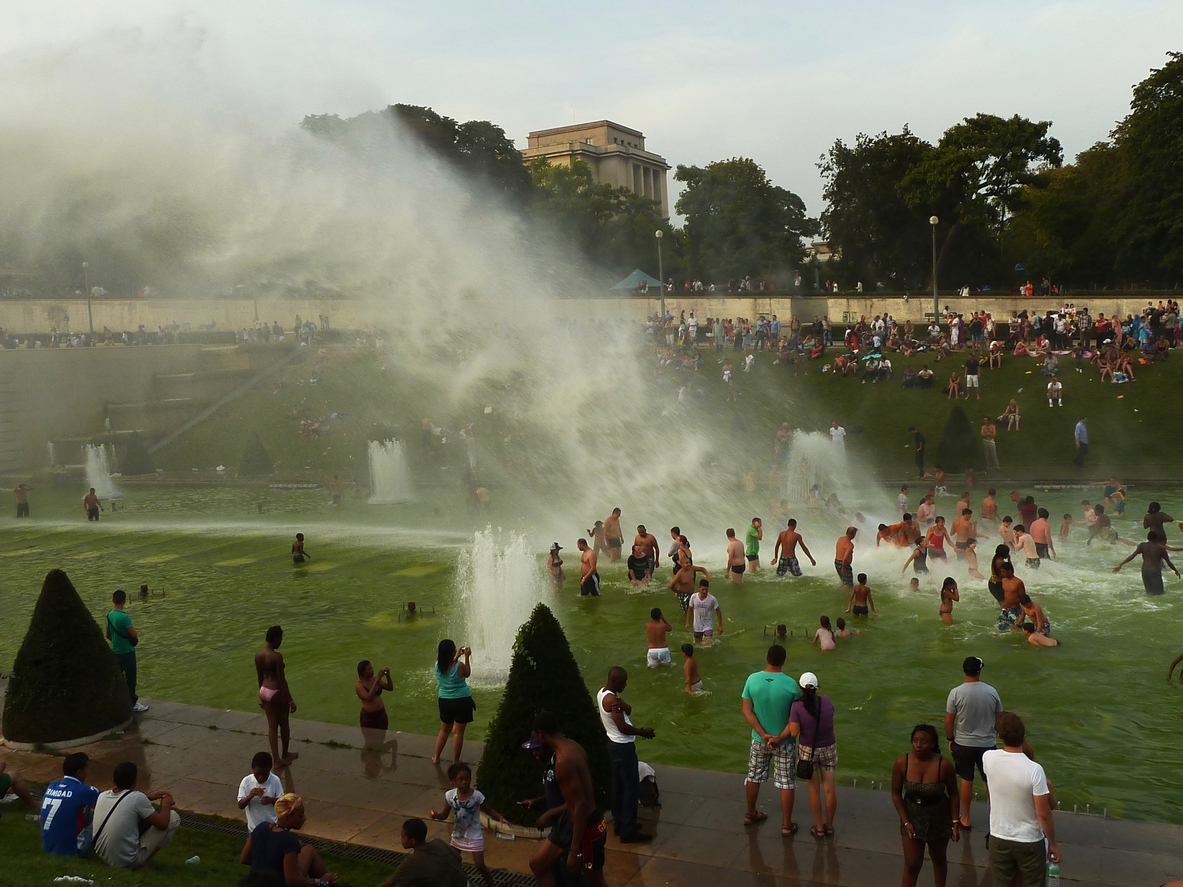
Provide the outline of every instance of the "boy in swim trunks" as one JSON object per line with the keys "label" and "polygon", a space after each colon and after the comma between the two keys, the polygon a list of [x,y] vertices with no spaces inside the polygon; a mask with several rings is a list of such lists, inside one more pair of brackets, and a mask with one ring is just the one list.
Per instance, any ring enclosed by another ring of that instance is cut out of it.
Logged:
{"label": "boy in swim trunks", "polygon": [[797,522],[794,518],[787,521],[787,529],[778,535],[774,548],[774,554],[772,562],[777,568],[777,575],[782,576],[789,573],[795,577],[802,575],[798,559],[795,555],[797,545],[800,545],[803,552],[809,558],[811,565],[816,566],[816,562],[809,551],[800,534],[796,532]]}
{"label": "boy in swim trunks", "polygon": [[845,612],[861,617],[865,617],[873,613],[877,615],[869,589],[866,584],[867,576],[864,572],[857,576],[858,584],[854,586],[848,600],[848,607]]}
{"label": "boy in swim trunks", "polygon": [[693,565],[689,560],[677,569],[668,587],[675,595],[684,613],[688,611],[691,598],[694,592],[694,575],[701,572],[709,583],[710,575],[705,568]]}
{"label": "boy in swim trunks", "polygon": [[834,566],[842,584],[853,587],[852,563],[854,548],[854,540],[858,530],[854,527],[848,527],[845,534],[837,540],[835,554]]}
{"label": "boy in swim trunks", "polygon": [[1024,583],[1015,576],[1013,564],[1007,561],[1000,564],[999,568],[1004,597],[1001,603],[1001,609],[997,626],[999,631],[1008,631],[1018,625],[1023,616],[1021,605],[1021,599],[1026,593]]}
{"label": "boy in swim trunks", "polygon": [[668,645],[668,633],[672,631],[672,627],[664,617],[659,607],[651,609],[651,619],[645,626],[648,640],[647,667],[654,668],[672,663]]}
{"label": "boy in swim trunks", "polygon": [[692,695],[703,691],[704,687],[694,655],[694,645],[687,643],[682,645],[682,651],[684,659],[685,693]]}

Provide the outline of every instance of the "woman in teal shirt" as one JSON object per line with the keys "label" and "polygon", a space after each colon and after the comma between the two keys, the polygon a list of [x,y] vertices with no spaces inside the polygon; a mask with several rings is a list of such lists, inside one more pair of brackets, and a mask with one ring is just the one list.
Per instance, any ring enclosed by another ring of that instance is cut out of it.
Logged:
{"label": "woman in teal shirt", "polygon": [[472,722],[476,707],[466,680],[471,674],[471,647],[457,647],[452,639],[444,639],[439,644],[437,661],[434,668],[434,673],[438,686],[438,702],[441,726],[437,739],[432,764],[438,764],[449,733],[454,733],[453,750],[453,763],[460,762],[464,735],[467,724]]}

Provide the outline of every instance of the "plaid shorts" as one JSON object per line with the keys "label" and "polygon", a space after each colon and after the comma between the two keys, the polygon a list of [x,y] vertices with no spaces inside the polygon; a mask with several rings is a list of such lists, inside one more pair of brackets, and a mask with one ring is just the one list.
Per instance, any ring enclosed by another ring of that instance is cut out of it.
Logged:
{"label": "plaid shorts", "polygon": [[748,783],[760,784],[768,780],[770,773],[770,765],[775,761],[773,782],[776,788],[782,790],[795,790],[795,742],[787,739],[779,744],[774,751],[769,749],[766,744],[758,740],[752,739],[749,754],[749,765],[746,779]]}
{"label": "plaid shorts", "polygon": [[837,759],[836,744],[814,749],[803,746],[799,749],[800,760],[814,760],[816,769],[831,771],[836,771],[837,765]]}

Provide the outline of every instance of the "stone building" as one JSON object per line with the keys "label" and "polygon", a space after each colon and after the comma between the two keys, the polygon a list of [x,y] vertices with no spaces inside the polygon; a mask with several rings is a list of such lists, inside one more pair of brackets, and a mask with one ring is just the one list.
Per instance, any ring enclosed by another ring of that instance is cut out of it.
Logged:
{"label": "stone building", "polygon": [[644,135],[640,132],[606,120],[530,132],[527,149],[522,153],[526,163],[542,157],[552,165],[570,166],[574,158],[588,163],[596,183],[628,189],[655,202],[665,218],[669,216],[666,172],[671,168],[664,158],[646,150]]}

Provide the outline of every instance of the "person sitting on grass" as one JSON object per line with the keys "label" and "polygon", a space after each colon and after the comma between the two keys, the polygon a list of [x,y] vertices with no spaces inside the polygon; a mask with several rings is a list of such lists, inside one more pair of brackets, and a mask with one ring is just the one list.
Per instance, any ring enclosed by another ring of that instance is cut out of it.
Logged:
{"label": "person sitting on grass", "polygon": [[[114,789],[101,794],[95,804],[94,820],[95,824],[94,847],[95,854],[110,866],[131,869],[144,869],[155,854],[170,842],[180,823],[180,817],[172,808],[174,804],[173,795],[163,790],[147,795],[136,790],[138,769],[133,762],[123,762],[115,766],[113,773]],[[153,805],[152,801],[160,801],[159,811]]]}
{"label": "person sitting on grass", "polygon": [[953,372],[950,377],[947,388],[948,399],[957,399],[960,395],[960,389],[961,381],[958,372]]}
{"label": "person sitting on grass", "polygon": [[89,758],[85,753],[77,752],[67,756],[62,763],[63,778],[48,785],[42,799],[41,811],[42,847],[43,851],[64,856],[75,856],[90,852],[92,834],[90,813],[100,794],[97,788],[86,784],[88,773]]}
{"label": "person sitting on grass", "polygon": [[38,813],[39,807],[37,802],[33,797],[24,779],[18,774],[7,769],[7,762],[0,761],[0,798],[5,797],[10,790],[21,800],[32,813]]}
{"label": "person sitting on grass", "polygon": [[422,819],[412,818],[403,823],[400,835],[400,845],[411,853],[391,876],[378,887],[467,887],[468,879],[461,865],[461,853],[438,838],[427,841],[427,825]]}
{"label": "person sitting on grass", "polygon": [[251,873],[270,877],[273,884],[285,887],[304,887],[336,884],[337,874],[327,872],[325,864],[315,848],[300,843],[293,831],[298,831],[306,822],[304,803],[299,795],[288,792],[275,801],[274,807],[277,818],[275,822],[266,821],[259,824],[249,836],[240,856],[240,862],[251,867]]}

